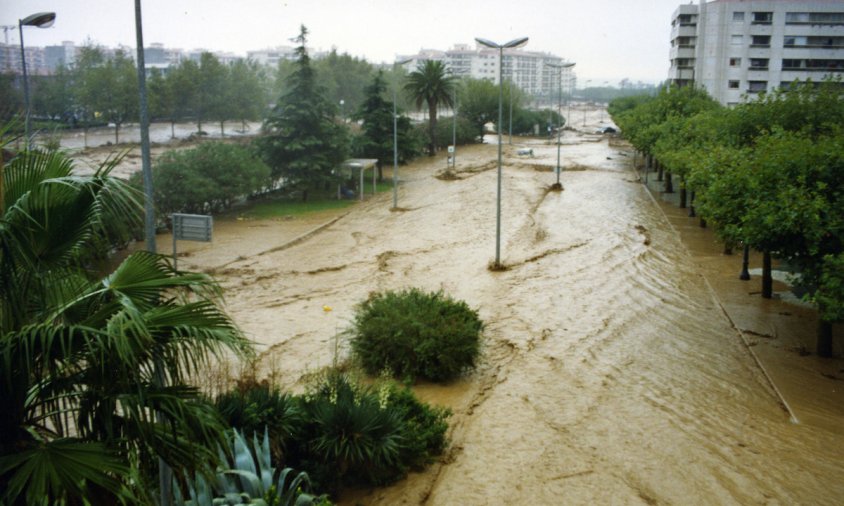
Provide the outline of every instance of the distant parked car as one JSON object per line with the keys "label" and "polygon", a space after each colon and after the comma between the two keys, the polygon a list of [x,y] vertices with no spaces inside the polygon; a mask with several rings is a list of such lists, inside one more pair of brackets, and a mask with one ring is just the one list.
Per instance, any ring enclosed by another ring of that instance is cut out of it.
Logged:
{"label": "distant parked car", "polygon": [[598,134],[613,134],[617,133],[617,131],[614,127],[608,126],[604,126],[606,127],[601,127],[596,130],[595,133]]}

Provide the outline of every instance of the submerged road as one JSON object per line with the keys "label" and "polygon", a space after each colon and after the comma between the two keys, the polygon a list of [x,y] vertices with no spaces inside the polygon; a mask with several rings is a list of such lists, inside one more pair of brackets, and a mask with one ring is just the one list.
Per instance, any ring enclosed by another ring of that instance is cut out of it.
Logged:
{"label": "submerged road", "polygon": [[[337,222],[304,241],[276,251],[249,240],[242,254],[223,269],[211,269],[225,285],[229,311],[252,339],[264,345],[263,368],[283,385],[295,388],[303,375],[331,363],[336,335],[351,319],[355,305],[373,291],[413,287],[443,291],[476,307],[486,323],[483,365],[451,386],[419,385],[415,390],[428,401],[452,407],[452,446],[442,462],[387,489],[353,492],[343,500],[349,504],[555,504],[837,504],[844,495],[842,433],[792,422],[657,204],[637,180],[626,148],[610,146],[607,139],[567,133],[564,155],[563,193],[545,191],[554,180],[555,147],[538,140],[533,146],[535,158],[517,157],[515,145],[505,151],[502,259],[509,269],[493,273],[486,268],[494,256],[496,147],[484,144],[458,153],[458,179],[444,181],[433,176],[446,165],[440,157],[403,168],[398,211],[390,211],[391,196],[385,194],[361,204]],[[200,255],[188,261],[216,265]],[[334,312],[323,315],[322,305],[332,305]]]}

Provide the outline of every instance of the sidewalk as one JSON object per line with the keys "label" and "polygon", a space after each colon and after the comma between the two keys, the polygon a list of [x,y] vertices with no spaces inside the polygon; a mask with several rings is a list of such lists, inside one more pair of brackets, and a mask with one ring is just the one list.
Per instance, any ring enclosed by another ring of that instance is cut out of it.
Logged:
{"label": "sidewalk", "polygon": [[[674,179],[674,193],[664,193],[664,182],[657,181],[657,172],[649,172],[647,187],[695,261],[701,273],[712,287],[722,307],[735,326],[743,335],[753,353],[800,423],[809,426],[819,426],[838,434],[844,434],[844,357],[844,325],[834,326],[834,359],[819,358],[815,353],[815,335],[817,323],[817,312],[813,307],[794,298],[788,285],[775,277],[773,299],[761,298],[761,276],[762,254],[751,251],[749,267],[751,275],[750,281],[740,281],[743,251],[739,250],[730,255],[724,254],[723,247],[711,229],[700,227],[700,219],[688,217],[689,209],[679,209],[679,180]],[[644,174],[641,158],[637,157],[640,179],[644,184]]]}

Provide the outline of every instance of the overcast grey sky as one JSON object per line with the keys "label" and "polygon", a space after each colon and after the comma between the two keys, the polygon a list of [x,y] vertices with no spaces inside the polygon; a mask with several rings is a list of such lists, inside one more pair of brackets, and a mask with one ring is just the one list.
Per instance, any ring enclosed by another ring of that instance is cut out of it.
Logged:
{"label": "overcast grey sky", "polygon": [[[392,62],[397,54],[413,54],[421,48],[446,49],[457,43],[473,44],[476,36],[502,43],[526,35],[531,38],[525,49],[549,52],[576,62],[575,70],[581,86],[590,78],[593,86],[607,80],[613,83],[622,78],[656,83],[667,77],[671,14],[682,1],[664,0],[286,0],[143,0],[144,42],[186,49],[200,48],[229,51],[244,55],[247,50],[291,44],[289,39],[298,35],[299,24],[305,24],[310,32],[310,47],[327,50],[333,48],[375,62]],[[0,25],[16,25],[18,19],[39,11],[57,12],[56,24],[50,29],[26,28],[24,35],[26,45],[43,46],[70,40],[81,46],[87,39],[104,46],[135,45],[134,0],[0,0]],[[9,43],[18,44],[17,29],[9,32]]]}

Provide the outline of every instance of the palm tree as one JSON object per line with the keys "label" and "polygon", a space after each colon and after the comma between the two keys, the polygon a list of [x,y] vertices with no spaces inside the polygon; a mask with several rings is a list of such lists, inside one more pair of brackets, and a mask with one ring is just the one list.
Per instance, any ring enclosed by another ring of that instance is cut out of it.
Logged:
{"label": "palm tree", "polygon": [[427,104],[429,112],[429,133],[430,137],[429,148],[429,155],[434,156],[436,149],[436,138],[435,133],[437,117],[437,110],[440,103],[453,108],[453,91],[455,86],[456,78],[448,74],[445,64],[441,61],[427,60],[418,66],[416,71],[409,74],[407,82],[404,87],[405,92],[415,101],[417,109],[421,109],[423,103]]}
{"label": "palm tree", "polygon": [[[159,457],[175,468],[193,469],[215,459],[217,444],[223,441],[222,423],[214,410],[186,380],[209,365],[211,359],[229,351],[241,356],[250,352],[249,344],[216,303],[221,289],[206,275],[175,271],[166,257],[144,252],[132,254],[110,274],[100,278],[91,267],[98,255],[129,237],[141,222],[141,195],[122,180],[109,176],[118,159],[109,161],[92,176],[73,176],[71,162],[61,153],[23,151],[10,161],[3,174],[4,206],[0,212],[0,414],[0,504],[56,502],[102,504],[125,503],[148,499],[152,472]],[[156,423],[155,412],[162,413],[167,424]]]}

